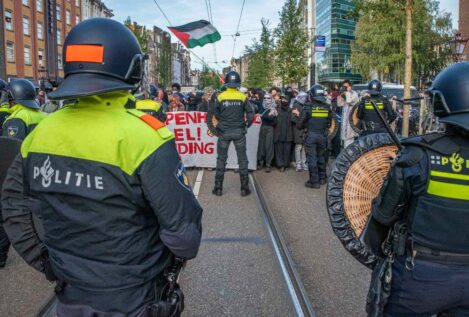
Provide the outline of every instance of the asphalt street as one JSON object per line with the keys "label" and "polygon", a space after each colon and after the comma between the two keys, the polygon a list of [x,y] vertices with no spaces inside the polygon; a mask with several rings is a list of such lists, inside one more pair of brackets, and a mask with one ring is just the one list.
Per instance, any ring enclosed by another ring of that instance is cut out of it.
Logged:
{"label": "asphalt street", "polygon": [[53,293],[53,284],[49,283],[43,275],[27,265],[13,249],[10,249],[10,254],[7,265],[4,269],[0,269],[0,316],[5,317],[25,317],[32,316]]}
{"label": "asphalt street", "polygon": [[198,257],[194,261],[190,262],[182,276],[181,283],[186,295],[186,311],[184,316],[295,316],[291,302],[290,296],[287,292],[285,283],[279,271],[279,266],[267,234],[253,195],[244,198],[240,196],[240,188],[239,175],[227,171],[224,186],[224,195],[220,197],[213,196],[211,192],[213,184],[214,172],[205,171],[199,194],[199,200],[204,209],[203,227],[203,239]]}
{"label": "asphalt street", "polygon": [[320,190],[306,188],[304,184],[308,177],[306,172],[296,172],[291,169],[283,173],[275,170],[268,174],[263,171],[257,171],[256,176],[261,185],[268,203],[283,232],[293,259],[318,316],[351,317],[359,317],[366,316],[365,305],[371,271],[354,259],[344,248],[332,230],[326,208],[326,186],[322,186]]}

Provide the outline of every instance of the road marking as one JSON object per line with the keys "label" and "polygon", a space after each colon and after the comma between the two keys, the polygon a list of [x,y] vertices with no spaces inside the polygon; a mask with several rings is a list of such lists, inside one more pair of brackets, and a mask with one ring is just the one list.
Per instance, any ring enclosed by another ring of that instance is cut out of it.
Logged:
{"label": "road marking", "polygon": [[204,171],[202,168],[198,173],[196,178],[196,182],[195,182],[193,191],[196,198],[198,198],[199,193],[203,177]]}

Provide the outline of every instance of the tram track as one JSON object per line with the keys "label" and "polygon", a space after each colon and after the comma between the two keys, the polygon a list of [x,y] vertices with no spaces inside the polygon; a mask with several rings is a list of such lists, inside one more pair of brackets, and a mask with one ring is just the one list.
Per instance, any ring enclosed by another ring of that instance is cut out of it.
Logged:
{"label": "tram track", "polygon": [[254,173],[250,173],[250,178],[251,182],[259,209],[264,219],[267,231],[270,238],[282,272],[284,278],[288,288],[297,316],[302,317],[316,317],[317,315],[314,310],[313,306],[305,289],[295,264],[289,251],[286,241],[278,224],[266,200],[261,186]]}

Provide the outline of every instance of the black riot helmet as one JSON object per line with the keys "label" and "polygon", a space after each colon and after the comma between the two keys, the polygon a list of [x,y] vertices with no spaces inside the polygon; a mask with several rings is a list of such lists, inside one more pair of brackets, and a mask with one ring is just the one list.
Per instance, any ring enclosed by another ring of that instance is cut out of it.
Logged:
{"label": "black riot helmet", "polygon": [[227,73],[225,77],[225,84],[223,84],[227,87],[234,88],[236,88],[241,86],[241,79],[239,73],[235,71],[231,71]]}
{"label": "black riot helmet", "polygon": [[36,100],[36,91],[35,87],[31,81],[24,79],[16,79],[7,86],[7,90],[9,91],[9,99],[15,103],[22,105],[28,108],[35,109],[40,109],[40,105]]}
{"label": "black riot helmet", "polygon": [[48,95],[52,99],[69,99],[100,94],[120,90],[136,90],[141,82],[144,72],[144,61],[146,57],[142,52],[139,42],[131,31],[124,25],[114,20],[105,18],[93,18],[84,21],[75,26],[66,37],[63,49],[63,55],[65,79],[58,89]]}
{"label": "black riot helmet", "polygon": [[367,92],[371,95],[380,95],[383,87],[382,88],[382,83],[378,80],[375,79],[368,82],[368,90]]}
{"label": "black riot helmet", "polygon": [[324,88],[322,85],[316,84],[318,85],[313,85],[308,92],[309,97],[310,101],[316,101],[325,104],[327,104],[327,99],[325,93],[326,93]]}
{"label": "black riot helmet", "polygon": [[155,84],[151,83],[150,82],[148,89],[148,97],[149,99],[153,99],[157,97],[159,92],[159,90],[157,86]]}
{"label": "black riot helmet", "polygon": [[434,114],[441,119],[438,121],[461,127],[469,131],[469,62],[462,62],[450,66],[437,75],[431,86],[427,92],[430,96],[433,107]]}

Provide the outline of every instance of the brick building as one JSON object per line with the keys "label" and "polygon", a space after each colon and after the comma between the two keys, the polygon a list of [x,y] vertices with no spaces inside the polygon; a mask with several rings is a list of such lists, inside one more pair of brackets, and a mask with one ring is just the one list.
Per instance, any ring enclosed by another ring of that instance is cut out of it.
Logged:
{"label": "brick building", "polygon": [[[460,32],[464,38],[469,38],[469,1],[467,0],[459,0],[459,25],[458,27]],[[465,52],[465,60],[469,60],[469,47],[467,46],[466,45]]]}
{"label": "brick building", "polygon": [[63,76],[61,61],[62,55],[61,48],[66,35],[75,24],[81,20],[80,0],[0,0],[0,14],[3,21],[0,31],[0,44],[4,53],[0,61],[0,77],[9,80],[16,78],[25,78],[37,80],[46,75],[53,82]]}

